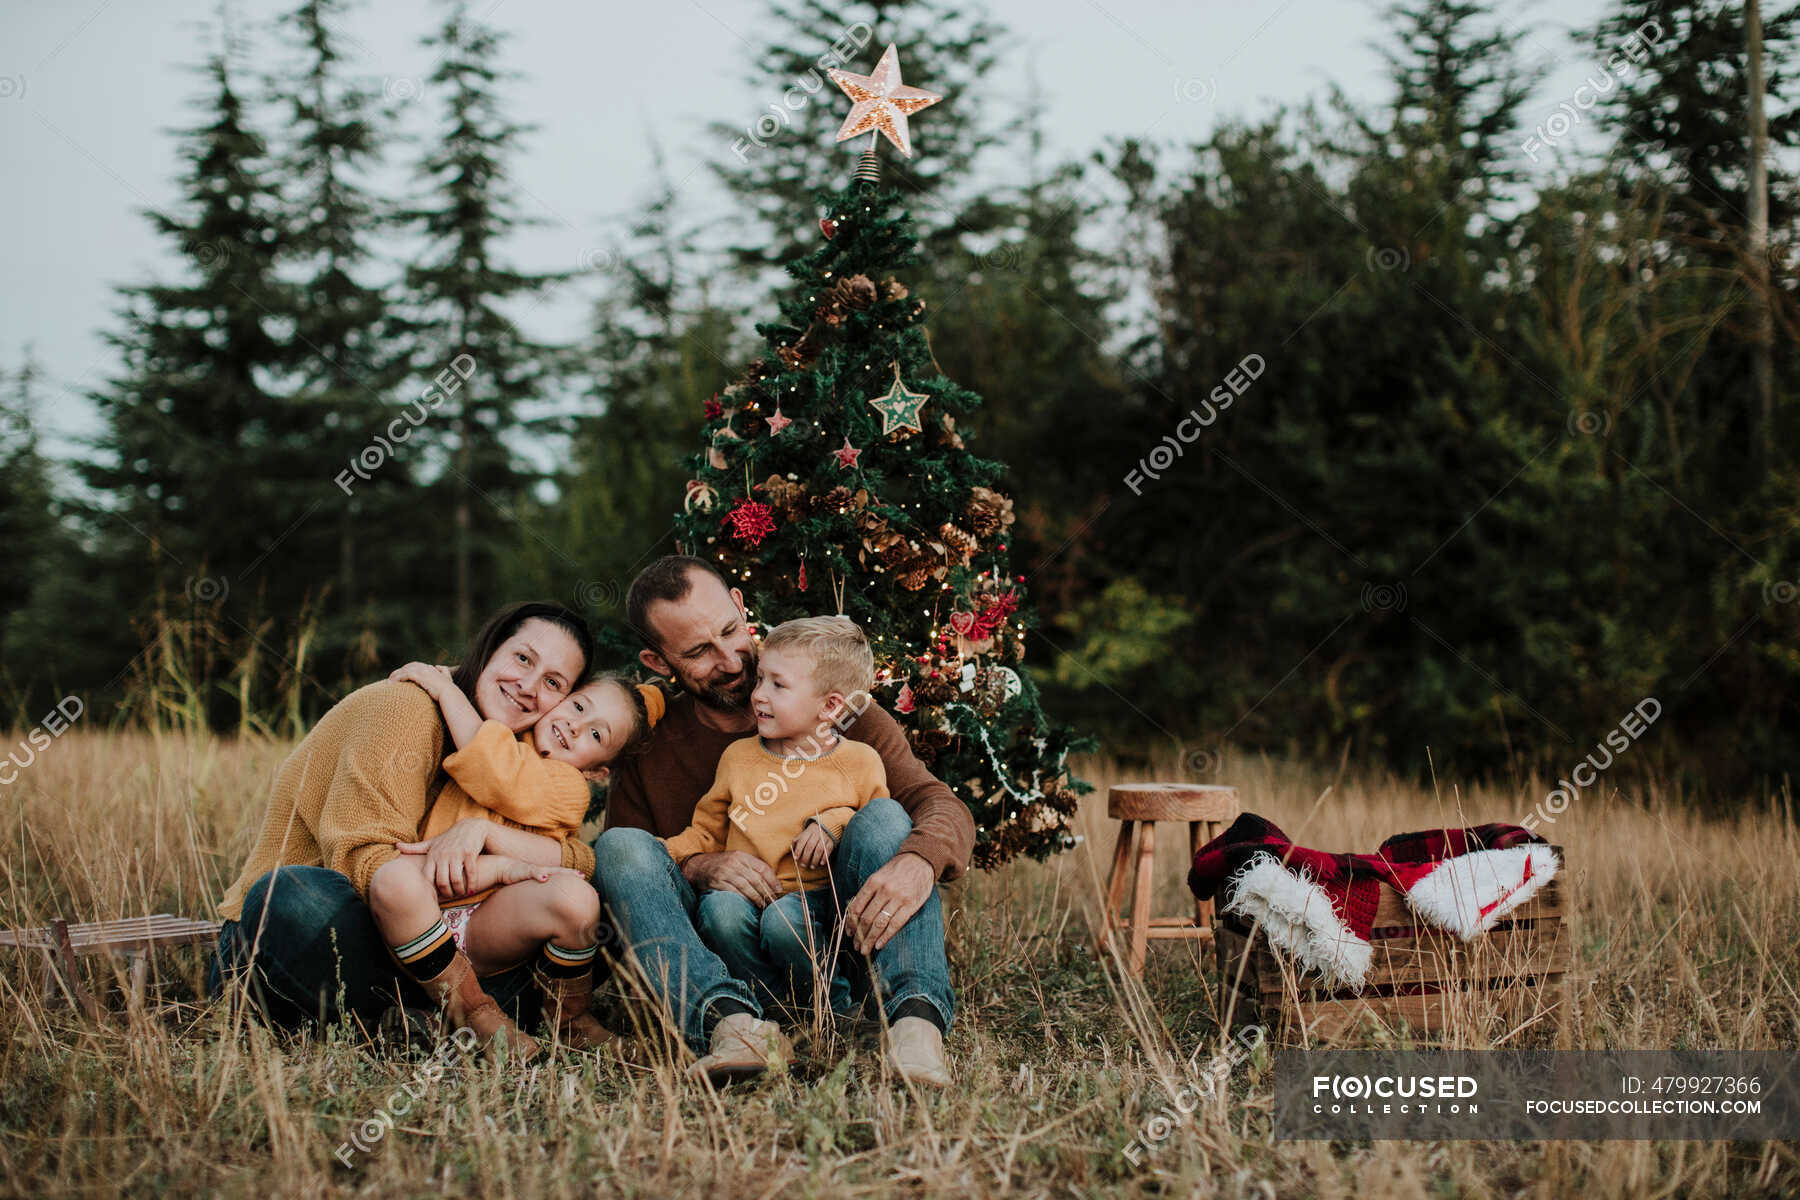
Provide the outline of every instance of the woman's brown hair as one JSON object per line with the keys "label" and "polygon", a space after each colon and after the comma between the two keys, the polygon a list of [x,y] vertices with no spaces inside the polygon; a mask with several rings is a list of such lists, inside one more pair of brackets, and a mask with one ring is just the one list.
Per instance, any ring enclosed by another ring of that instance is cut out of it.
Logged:
{"label": "woman's brown hair", "polygon": [[535,619],[546,621],[564,630],[575,640],[582,656],[582,665],[577,675],[586,673],[594,655],[593,637],[585,620],[572,610],[551,602],[530,601],[511,604],[495,612],[472,637],[461,659],[451,674],[451,680],[472,704],[476,703],[476,683],[488,662],[525,622]]}

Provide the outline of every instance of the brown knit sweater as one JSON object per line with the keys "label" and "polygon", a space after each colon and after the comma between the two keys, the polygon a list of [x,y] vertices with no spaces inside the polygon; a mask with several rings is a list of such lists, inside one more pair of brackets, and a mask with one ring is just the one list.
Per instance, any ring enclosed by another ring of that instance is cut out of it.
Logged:
{"label": "brown knit sweater", "polygon": [[[364,900],[374,871],[398,855],[395,842],[417,840],[446,776],[440,771],[447,736],[437,704],[417,685],[383,680],[358,689],[327,712],[276,771],[260,836],[217,910],[224,918],[238,920],[245,892],[262,875],[279,866],[321,866],[344,873]],[[592,867],[591,851],[574,835],[562,843],[563,866]]]}
{"label": "brown knit sweater", "polygon": [[[606,810],[606,827],[642,828],[665,840],[680,834],[690,826],[698,803],[710,788],[726,748],[742,738],[755,736],[754,728],[738,734],[716,730],[700,721],[693,698],[684,695],[672,701],[643,752],[614,763]],[[954,880],[967,869],[974,843],[974,823],[968,808],[915,757],[897,720],[873,703],[843,733],[845,738],[870,745],[881,758],[890,796],[902,805],[913,821],[913,830],[899,849],[925,857],[941,880]]]}

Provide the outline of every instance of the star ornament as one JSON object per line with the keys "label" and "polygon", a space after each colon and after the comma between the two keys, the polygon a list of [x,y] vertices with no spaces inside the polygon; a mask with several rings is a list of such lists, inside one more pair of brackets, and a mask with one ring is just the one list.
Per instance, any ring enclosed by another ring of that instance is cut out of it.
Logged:
{"label": "star ornament", "polygon": [[910,429],[916,432],[922,432],[920,409],[930,398],[929,394],[908,390],[901,380],[899,366],[894,364],[894,383],[886,393],[870,399],[868,403],[882,418],[883,424],[882,433],[886,435],[897,429]]}
{"label": "star ornament", "polygon": [[777,406],[773,415],[764,419],[771,429],[771,436],[779,434],[785,427],[793,423],[791,419],[786,417]]}
{"label": "star ornament", "polygon": [[832,79],[855,103],[835,139],[839,142],[873,131],[888,138],[904,157],[912,155],[907,117],[940,100],[942,95],[903,85],[895,46],[889,43],[871,74],[864,77],[835,67],[828,72]]}
{"label": "star ornament", "polygon": [[861,448],[853,447],[846,435],[843,447],[831,453],[837,458],[840,468],[849,469],[858,467],[858,458],[862,452]]}

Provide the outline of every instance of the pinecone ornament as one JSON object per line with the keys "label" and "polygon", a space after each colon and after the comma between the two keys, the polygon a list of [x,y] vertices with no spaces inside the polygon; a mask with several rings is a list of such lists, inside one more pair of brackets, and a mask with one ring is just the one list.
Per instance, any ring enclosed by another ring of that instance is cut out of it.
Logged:
{"label": "pinecone ornament", "polygon": [[833,298],[846,308],[859,311],[868,309],[878,300],[877,286],[866,275],[858,274],[839,280],[833,289]]}
{"label": "pinecone ornament", "polygon": [[772,474],[760,487],[772,507],[791,517],[805,514],[808,509],[808,490],[805,484]]}
{"label": "pinecone ornament", "polygon": [[951,523],[947,522],[939,527],[939,536],[949,558],[959,565],[968,565],[979,545],[975,536]]}
{"label": "pinecone ornament", "polygon": [[911,558],[911,553],[900,535],[889,531],[864,536],[858,561],[879,563],[884,568],[897,571],[908,568]]}
{"label": "pinecone ornament", "polygon": [[1008,697],[1008,682],[995,667],[984,667],[977,674],[973,691],[977,706],[984,716],[991,716],[995,714]]}
{"label": "pinecone ornament", "polygon": [[924,704],[941,705],[955,698],[957,693],[956,684],[941,675],[935,678],[928,676],[915,677],[911,682],[912,691],[917,702]]}
{"label": "pinecone ornament", "polygon": [[836,513],[849,510],[852,506],[853,494],[851,489],[840,485],[821,495],[814,496],[811,505],[814,514]]}
{"label": "pinecone ornament", "polygon": [[972,490],[970,501],[965,509],[965,516],[977,537],[984,539],[993,537],[1012,525],[1015,519],[1013,512],[1013,502],[1011,498],[986,487],[977,487]]}
{"label": "pinecone ornament", "polygon": [[941,752],[949,747],[953,739],[951,734],[943,730],[931,729],[919,729],[911,732],[909,740],[917,757],[927,765],[933,764]]}

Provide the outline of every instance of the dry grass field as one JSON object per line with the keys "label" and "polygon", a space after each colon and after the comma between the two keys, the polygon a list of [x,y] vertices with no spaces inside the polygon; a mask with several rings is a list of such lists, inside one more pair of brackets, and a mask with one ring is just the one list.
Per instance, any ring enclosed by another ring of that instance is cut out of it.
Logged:
{"label": "dry grass field", "polygon": [[[915,1195],[1354,1197],[1779,1196],[1800,1194],[1800,1164],[1790,1143],[1289,1142],[1273,1140],[1267,1051],[1236,1067],[1226,1091],[1137,1162],[1121,1152],[1219,1044],[1217,975],[1185,948],[1157,948],[1143,982],[1126,985],[1091,952],[1089,932],[1114,831],[1104,816],[1104,785],[1124,777],[1107,762],[1090,762],[1084,846],[1050,864],[1019,864],[951,888],[951,956],[961,1011],[949,1042],[959,1086],[946,1095],[916,1095],[883,1077],[869,1030],[802,1029],[799,1061],[790,1075],[717,1094],[681,1080],[654,1036],[614,1053],[507,1070],[457,1061],[364,1153],[337,1153],[427,1061],[428,1051],[373,1044],[355,1029],[279,1035],[202,996],[203,947],[159,953],[150,1003],[130,1012],[104,960],[84,959],[110,1010],[98,1028],[42,998],[37,963],[8,950],[0,968],[0,1192],[19,1195],[700,1195],[721,1197]],[[1788,804],[1750,804],[1732,820],[1702,819],[1653,787],[1631,799],[1583,797],[1549,831],[1566,849],[1575,966],[1564,1046],[1772,1048],[1800,1045],[1800,839]],[[69,732],[4,791],[0,927],[19,928],[55,915],[94,921],[150,911],[208,915],[256,830],[267,781],[289,744],[127,733]],[[1238,757],[1215,774],[1305,845],[1364,850],[1407,828],[1523,818],[1538,791],[1441,783],[1435,792],[1350,767],[1343,777]],[[1184,866],[1172,852],[1159,863],[1162,904],[1182,903]],[[610,995],[601,1015],[622,1031],[644,1014]]]}

